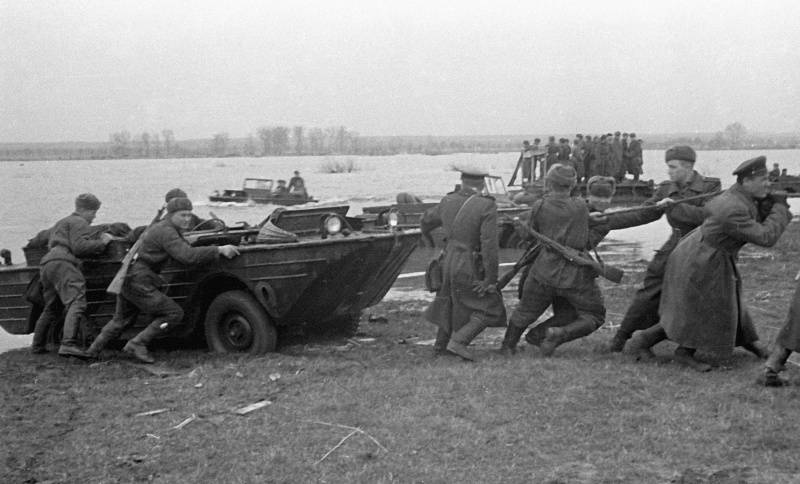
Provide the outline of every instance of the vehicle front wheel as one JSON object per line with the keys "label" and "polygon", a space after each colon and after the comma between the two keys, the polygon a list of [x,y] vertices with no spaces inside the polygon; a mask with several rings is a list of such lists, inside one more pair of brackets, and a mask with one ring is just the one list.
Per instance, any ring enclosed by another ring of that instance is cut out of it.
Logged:
{"label": "vehicle front wheel", "polygon": [[277,338],[276,330],[262,306],[249,294],[243,291],[236,290],[225,292],[217,296],[210,305],[206,314],[204,325],[206,341],[210,350],[221,353],[232,352],[248,352],[252,354],[261,354],[275,350]]}

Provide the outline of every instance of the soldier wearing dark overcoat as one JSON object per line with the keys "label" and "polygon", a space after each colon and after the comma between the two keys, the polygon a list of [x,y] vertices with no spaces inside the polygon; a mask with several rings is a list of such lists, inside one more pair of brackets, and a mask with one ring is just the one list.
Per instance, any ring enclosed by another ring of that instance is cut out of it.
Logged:
{"label": "soldier wearing dark overcoat", "polygon": [[638,181],[640,176],[643,172],[643,156],[641,140],[637,139],[635,133],[630,133],[630,140],[627,151],[627,164],[626,171],[634,176],[634,182]]}
{"label": "soldier wearing dark overcoat", "polygon": [[501,296],[497,288],[498,262],[497,207],[493,198],[483,194],[485,173],[473,170],[463,170],[461,177],[461,190],[445,196],[438,205],[426,213],[421,220],[421,231],[426,234],[440,225],[444,229],[446,240],[442,263],[443,283],[434,300],[425,312],[425,318],[439,327],[434,348],[436,354],[454,353],[469,361],[475,358],[466,346],[487,327],[506,326],[506,313]]}
{"label": "soldier wearing dark overcoat", "polygon": [[616,174],[614,167],[613,152],[606,135],[601,135],[599,143],[595,143],[594,150],[594,163],[592,173],[593,175],[608,176],[615,176]]}
{"label": "soldier wearing dark overcoat", "polygon": [[546,145],[545,144],[546,157],[540,167],[540,179],[544,179],[547,172],[552,165],[558,162],[559,147],[560,145],[556,141],[554,136],[550,136]]}
{"label": "soldier wearing dark overcoat", "polygon": [[647,267],[642,287],[638,289],[615,334],[608,346],[608,351],[621,352],[634,331],[648,328],[659,322],[658,310],[666,261],[680,239],[701,224],[705,218],[704,205],[708,199],[703,199],[671,206],[672,201],[719,191],[721,186],[719,179],[701,176],[694,168],[696,152],[689,146],[679,145],[665,151],[665,159],[670,179],[661,183],[652,197],[643,203],[643,207],[653,207],[639,212],[618,215],[610,214],[609,218],[615,225],[634,226],[650,223],[660,218],[665,211],[672,231],[668,239],[655,254]]}
{"label": "soldier wearing dark overcoat", "polygon": [[[679,344],[674,359],[699,371],[709,371],[711,366],[694,358],[696,349],[705,348],[719,352],[728,352],[735,346],[741,346],[762,358],[767,358],[766,348],[758,342],[758,336],[749,314],[741,298],[741,277],[736,265],[739,250],[748,242],[768,248],[776,243],[791,219],[785,196],[770,195],[765,156],[761,156],[744,162],[734,172],[738,181],[731,187],[706,205],[708,216],[700,227],[681,240],[673,251],[667,262],[660,304],[660,324],[636,334],[633,344],[638,351],[646,350],[665,337]],[[769,211],[760,218],[758,202],[766,197],[772,202]]]}
{"label": "soldier wearing dark overcoat", "polygon": [[[561,300],[573,308],[575,317],[565,325],[549,327],[539,347],[545,356],[551,356],[558,346],[591,333],[604,324],[605,310],[602,295],[596,281],[597,274],[591,268],[573,263],[552,249],[545,247],[532,264],[525,280],[520,301],[510,319],[501,348],[502,352],[513,353],[525,329],[536,321],[556,301]],[[529,224],[535,230],[563,245],[585,253],[590,248],[589,209],[583,199],[570,196],[576,182],[576,174],[572,167],[556,164],[548,171],[546,182],[548,190],[547,195],[532,206]]]}
{"label": "soldier wearing dark overcoat", "polygon": [[221,255],[229,259],[238,255],[238,250],[233,245],[202,247],[192,247],[182,235],[188,229],[192,219],[192,204],[188,198],[178,197],[168,200],[166,217],[149,228],[142,235],[141,244],[125,277],[121,291],[116,300],[115,316],[104,327],[87,352],[91,356],[96,357],[109,342],[117,337],[134,322],[141,312],[150,315],[154,318],[147,327],[126,343],[123,350],[145,363],[153,363],[154,359],[149,352],[147,346],[154,338],[180,324],[184,314],[182,308],[162,291],[163,281],[160,276],[162,268],[172,259],[185,266],[198,267],[216,262]]}
{"label": "soldier wearing dark overcoat", "polygon": [[624,152],[622,143],[620,137],[620,132],[616,131],[611,142],[611,146],[613,157],[613,171],[612,176],[616,178],[618,181],[624,178],[625,168],[623,164],[623,154]]}
{"label": "soldier wearing dark overcoat", "polygon": [[791,302],[787,318],[783,326],[775,338],[773,349],[766,362],[764,371],[763,384],[767,386],[784,386],[787,382],[778,375],[785,369],[785,365],[791,353],[800,351],[800,283],[798,283]]}
{"label": "soldier wearing dark overcoat", "polygon": [[40,278],[45,303],[44,308],[35,325],[32,347],[32,353],[45,353],[49,329],[59,320],[63,309],[64,317],[61,344],[58,351],[59,355],[83,358],[87,356],[79,344],[79,330],[87,309],[86,288],[86,281],[81,269],[81,259],[102,253],[113,237],[107,233],[102,233],[98,239],[90,226],[101,203],[94,195],[87,193],[78,196],[75,200],[75,211],[70,215],[58,221],[49,231],[48,251],[40,261]]}

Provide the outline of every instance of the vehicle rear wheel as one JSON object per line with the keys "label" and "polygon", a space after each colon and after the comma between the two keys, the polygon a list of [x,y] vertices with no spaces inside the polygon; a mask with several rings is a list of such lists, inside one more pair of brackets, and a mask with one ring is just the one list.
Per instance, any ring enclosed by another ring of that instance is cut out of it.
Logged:
{"label": "vehicle rear wheel", "polygon": [[243,291],[236,290],[222,293],[215,298],[207,310],[204,325],[206,341],[210,350],[221,353],[232,352],[248,352],[252,354],[261,354],[275,350],[277,338],[276,330],[262,306],[249,294]]}

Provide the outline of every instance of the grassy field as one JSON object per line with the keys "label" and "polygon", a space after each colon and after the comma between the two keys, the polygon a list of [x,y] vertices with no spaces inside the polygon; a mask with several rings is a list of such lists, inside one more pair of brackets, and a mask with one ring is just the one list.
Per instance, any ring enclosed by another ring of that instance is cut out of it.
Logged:
{"label": "grassy field", "polygon": [[[626,355],[604,355],[597,350],[613,333],[606,327],[585,339],[560,347],[552,358],[544,358],[523,342],[520,354],[509,358],[496,355],[503,329],[487,330],[475,343],[480,362],[470,364],[451,357],[431,358],[431,347],[417,343],[434,337],[434,327],[420,320],[425,300],[387,301],[373,307],[357,338],[297,340],[284,344],[278,353],[262,357],[209,354],[202,350],[156,351],[159,364],[149,369],[117,355],[92,365],[19,350],[0,355],[0,482],[370,482],[715,483],[800,483],[799,375],[797,365],[789,365],[788,375],[794,386],[771,390],[755,384],[762,363],[741,349],[726,357],[703,354],[716,367],[711,373],[697,373],[670,362],[674,343],[657,345],[658,363],[637,363]],[[739,261],[747,300],[763,340],[770,342],[784,320],[800,263],[799,224],[793,223],[775,249],[747,248]],[[605,286],[609,325],[619,322],[645,266],[641,261],[628,266],[628,275],[620,286]],[[270,403],[243,416],[232,411],[262,400]],[[509,309],[514,305],[514,290],[505,292]],[[166,410],[152,415],[137,415],[153,410]]]}

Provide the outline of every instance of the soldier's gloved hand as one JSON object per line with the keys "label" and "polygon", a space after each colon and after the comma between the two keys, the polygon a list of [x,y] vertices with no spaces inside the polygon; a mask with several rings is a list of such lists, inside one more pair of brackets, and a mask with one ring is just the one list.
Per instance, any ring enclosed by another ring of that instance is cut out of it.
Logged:
{"label": "soldier's gloved hand", "polygon": [[113,236],[107,232],[103,232],[100,236],[101,241],[105,244],[107,244],[112,240],[114,239],[114,236]]}
{"label": "soldier's gloved hand", "polygon": [[218,252],[225,257],[230,259],[240,254],[238,250],[235,246],[228,244],[230,245],[218,246]]}
{"label": "soldier's gloved hand", "polygon": [[774,191],[769,194],[768,197],[771,198],[774,203],[779,203],[788,206],[787,198],[788,194],[784,191]]}
{"label": "soldier's gloved hand", "polygon": [[589,216],[590,218],[590,225],[599,225],[608,223],[608,216],[601,212],[590,212]]}
{"label": "soldier's gloved hand", "polygon": [[675,200],[672,199],[668,197],[666,198],[659,200],[661,201],[656,202],[656,207],[663,209],[666,209],[675,204]]}
{"label": "soldier's gloved hand", "polygon": [[497,287],[495,283],[491,283],[487,281],[477,281],[473,283],[473,289],[480,297],[488,293],[497,292]]}

